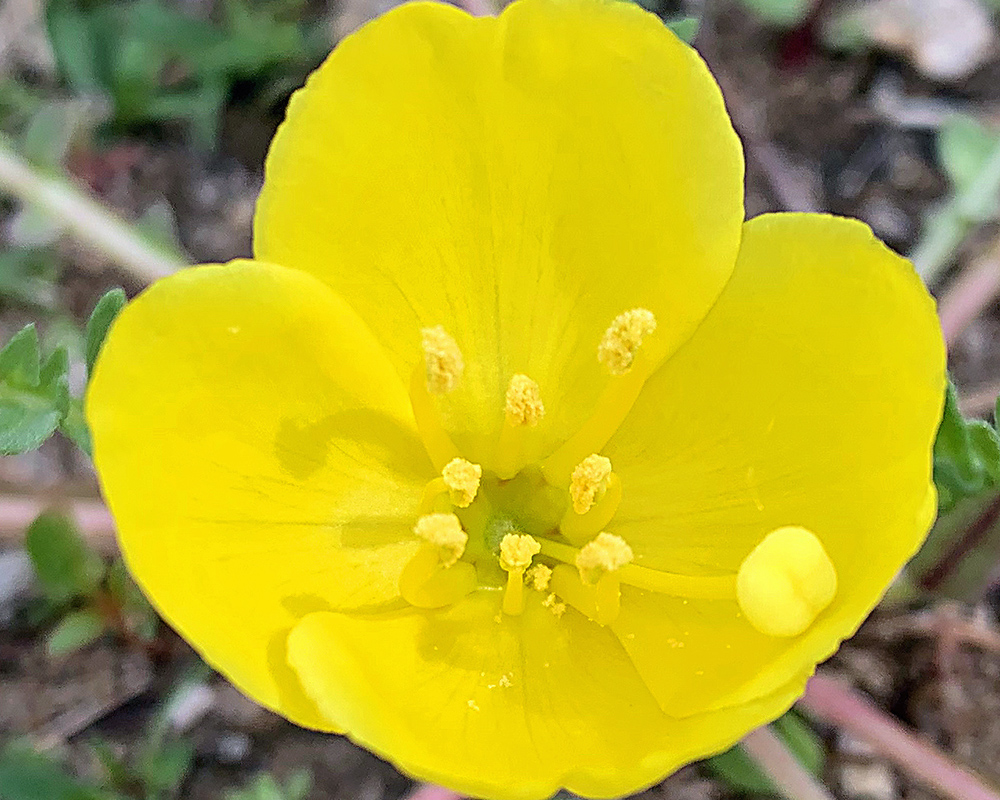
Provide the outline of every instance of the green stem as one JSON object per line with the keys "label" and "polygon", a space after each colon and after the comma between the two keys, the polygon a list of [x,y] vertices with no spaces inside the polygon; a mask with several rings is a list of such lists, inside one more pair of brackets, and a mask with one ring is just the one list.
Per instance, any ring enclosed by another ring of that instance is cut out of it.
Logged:
{"label": "green stem", "polygon": [[142,283],[149,283],[170,274],[187,265],[182,256],[151,242],[131,224],[61,176],[47,174],[32,165],[17,153],[8,139],[0,136],[0,191],[43,210],[65,225],[74,237],[98,250]]}

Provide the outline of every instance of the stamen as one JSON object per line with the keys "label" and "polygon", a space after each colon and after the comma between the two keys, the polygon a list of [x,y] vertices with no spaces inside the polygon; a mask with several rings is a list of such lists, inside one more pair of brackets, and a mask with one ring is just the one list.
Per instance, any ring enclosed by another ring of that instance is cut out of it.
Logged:
{"label": "stamen", "polygon": [[407,602],[421,608],[436,608],[452,604],[474,590],[477,584],[476,570],[472,564],[458,561],[464,551],[468,538],[455,514],[434,513],[421,516],[414,527],[414,533],[425,542],[401,572],[399,582],[400,593]]}
{"label": "stamen", "polygon": [[450,392],[456,387],[464,370],[464,360],[456,342],[441,325],[422,329],[422,346],[425,358],[427,390],[433,394],[442,394]]}
{"label": "stamen", "polygon": [[526,578],[530,586],[537,591],[542,592],[547,591],[550,583],[552,573],[552,569],[544,564],[536,564],[527,571]]}
{"label": "stamen", "polygon": [[572,499],[573,509],[577,515],[582,515],[588,512],[596,500],[606,492],[612,471],[611,461],[607,458],[596,454],[592,454],[583,460],[573,471],[569,491]]}
{"label": "stamen", "polygon": [[650,343],[643,346],[644,338],[656,329],[655,315],[645,309],[637,308],[619,315],[607,329],[598,349],[598,358],[608,369],[611,375],[590,416],[573,435],[540,464],[548,482],[556,486],[567,486],[574,468],[588,454],[601,450],[612,437],[633,406],[645,382],[664,354]]}
{"label": "stamen", "polygon": [[468,539],[467,533],[462,529],[460,521],[454,514],[444,513],[431,513],[419,518],[413,530],[417,536],[436,548],[443,566],[449,567],[455,564],[461,557],[464,552]]}
{"label": "stamen", "polygon": [[428,382],[425,369],[417,365],[412,374],[410,385],[410,398],[416,426],[431,462],[439,470],[459,455],[457,448],[442,425],[439,411],[428,389]]}
{"label": "stamen", "polygon": [[607,488],[585,514],[578,514],[572,507],[567,509],[559,525],[559,529],[563,536],[575,544],[583,544],[591,539],[611,522],[620,504],[622,497],[622,482],[613,471],[607,479]]}
{"label": "stamen", "polygon": [[505,397],[505,423],[501,431],[497,446],[494,469],[501,480],[507,480],[514,477],[525,465],[524,446],[527,430],[537,425],[544,415],[544,406],[541,399],[538,384],[526,375],[518,373],[511,378]]}
{"label": "stamen", "polygon": [[482,475],[482,467],[463,458],[459,457],[450,461],[444,468],[442,472],[442,478],[450,493],[451,501],[456,507],[465,508],[471,505],[478,492]]}
{"label": "stamen", "polygon": [[641,346],[645,337],[653,333],[657,325],[655,317],[652,312],[641,308],[635,308],[618,315],[607,329],[599,345],[597,355],[598,359],[609,371],[613,375],[622,375],[629,371],[632,365],[636,352]]}
{"label": "stamen", "polygon": [[778,529],[768,534],[743,561],[738,572],[736,585],[737,597],[740,608],[750,624],[763,634],[776,637],[794,637],[808,629],[823,610],[832,602],[837,590],[837,576],[835,568],[819,539],[809,530],[795,525]]}
{"label": "stamen", "polygon": [[[731,600],[736,598],[736,575],[696,576],[677,574],[640,566],[633,563],[628,563],[616,570],[614,574],[624,583],[634,587],[671,596],[690,599]],[[581,550],[564,543],[544,538],[539,538],[542,555],[562,562],[566,565],[576,565]],[[559,589],[553,586],[554,591],[565,597]],[[578,570],[572,569],[576,576],[580,580]],[[560,568],[556,567],[553,579]]]}
{"label": "stamen", "polygon": [[538,384],[526,375],[518,373],[511,378],[505,397],[505,415],[507,424],[513,427],[520,426],[536,426],[545,414]]}
{"label": "stamen", "polygon": [[509,615],[520,615],[524,609],[524,573],[531,564],[531,560],[541,549],[539,542],[528,534],[507,533],[500,544],[499,565],[509,574],[503,600],[503,612]]}
{"label": "stamen", "polygon": [[630,563],[634,560],[634,553],[626,541],[619,536],[605,532],[601,532],[590,542],[581,549],[576,557],[575,562],[584,583],[590,585],[594,585],[607,573],[615,572]]}

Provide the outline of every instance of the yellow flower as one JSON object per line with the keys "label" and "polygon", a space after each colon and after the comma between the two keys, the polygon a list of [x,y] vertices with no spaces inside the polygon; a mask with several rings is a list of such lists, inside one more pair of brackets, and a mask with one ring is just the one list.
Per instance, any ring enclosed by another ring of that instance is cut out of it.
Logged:
{"label": "yellow flower", "polygon": [[714,81],[697,55],[636,5],[598,0],[518,0],[498,18],[474,19],[448,5],[401,6],[344,41],[294,98],[270,154],[256,221],[256,260],[193,268],[154,285],[123,312],[109,336],[87,398],[96,462],[129,565],[162,614],[211,662],[252,698],[306,727],[345,733],[414,775],[488,798],[544,798],[561,786],[587,796],[614,797],[652,783],[683,763],[720,750],[791,705],[816,664],[853,632],[924,535],[936,510],[930,451],[944,396],[944,352],[932,302],[908,263],[887,250],[861,223],[820,215],[765,215],[744,224],[741,149]]}

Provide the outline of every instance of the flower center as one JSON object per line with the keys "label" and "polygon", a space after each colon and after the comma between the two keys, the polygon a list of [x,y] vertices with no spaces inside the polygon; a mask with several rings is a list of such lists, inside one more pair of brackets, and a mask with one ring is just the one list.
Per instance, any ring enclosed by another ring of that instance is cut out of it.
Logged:
{"label": "flower center", "polygon": [[453,391],[461,380],[465,362],[457,342],[440,326],[423,330],[424,362],[415,369],[410,389],[413,412],[428,454],[441,474],[427,484],[413,529],[422,545],[399,577],[402,597],[419,608],[439,608],[455,603],[474,591],[502,591],[501,612],[512,617],[522,614],[532,593],[558,618],[571,607],[601,626],[615,623],[621,609],[621,585],[683,598],[736,603],[746,620],[762,634],[779,637],[797,636],[808,629],[836,595],[836,572],[820,540],[808,529],[791,525],[768,533],[743,561],[738,572],[706,576],[687,575],[641,566],[629,542],[613,532],[615,516],[625,490],[609,459],[590,448],[602,448],[628,412],[655,364],[644,356],[643,343],[655,334],[656,318],[646,309],[633,309],[615,317],[597,347],[597,359],[609,372],[608,386],[581,430],[539,464],[525,464],[525,446],[546,411],[538,384],[526,374],[513,374],[503,400],[505,421],[496,449],[494,471],[463,458],[440,422],[435,396]]}

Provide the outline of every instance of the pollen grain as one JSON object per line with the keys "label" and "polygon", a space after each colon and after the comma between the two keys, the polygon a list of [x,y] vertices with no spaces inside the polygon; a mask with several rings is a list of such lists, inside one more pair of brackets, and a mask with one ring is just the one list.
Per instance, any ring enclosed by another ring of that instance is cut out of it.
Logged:
{"label": "pollen grain", "polygon": [[612,375],[622,375],[630,370],[636,353],[641,346],[645,337],[653,333],[657,326],[656,318],[651,311],[641,308],[635,308],[618,315],[605,332],[598,347],[597,358],[609,371]]}
{"label": "pollen grain", "polygon": [[422,347],[425,359],[427,388],[431,394],[445,394],[455,389],[464,371],[464,361],[458,345],[441,325],[422,329]]}

